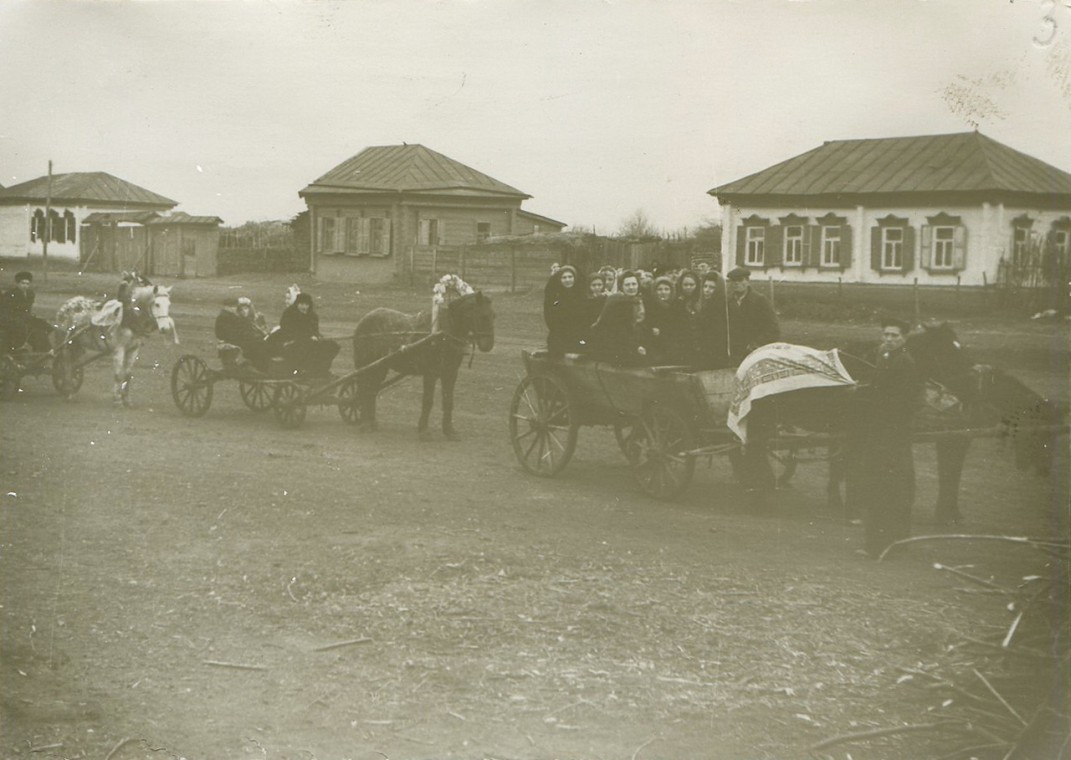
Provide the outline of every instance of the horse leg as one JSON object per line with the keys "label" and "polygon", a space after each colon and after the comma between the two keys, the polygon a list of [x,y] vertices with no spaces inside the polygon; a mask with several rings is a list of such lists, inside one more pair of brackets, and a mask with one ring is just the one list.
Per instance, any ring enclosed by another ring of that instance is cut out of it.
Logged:
{"label": "horse leg", "polygon": [[435,374],[430,373],[423,376],[423,390],[421,414],[418,425],[418,433],[423,437],[427,432],[428,424],[431,411],[433,407],[435,387],[438,379]]}
{"label": "horse leg", "polygon": [[458,440],[459,436],[453,426],[452,417],[454,402],[454,392],[457,376],[457,370],[455,366],[452,371],[448,368],[441,377],[441,387],[443,414],[442,419],[442,429],[445,437],[449,440]]}
{"label": "horse leg", "polygon": [[358,393],[361,410],[361,420],[360,425],[363,430],[371,432],[378,429],[376,418],[376,403],[379,390],[387,374],[387,369],[375,369],[358,379]]}
{"label": "horse leg", "polygon": [[120,345],[115,347],[112,354],[113,374],[113,403],[117,405],[123,403],[123,386],[125,379],[125,358],[126,350],[124,346]]}
{"label": "horse leg", "polygon": [[132,379],[132,375],[133,367],[139,356],[140,346],[135,344],[126,350],[125,355],[123,378],[121,385],[121,398],[123,405],[129,408],[133,405],[130,400],[130,386]]}
{"label": "horse leg", "polygon": [[829,447],[827,459],[828,463],[827,505],[832,513],[839,514],[844,511],[845,503],[842,492],[846,476],[846,470],[843,452],[834,447]]}
{"label": "horse leg", "polygon": [[936,444],[936,453],[938,476],[938,492],[935,517],[938,524],[954,524],[960,522],[962,518],[958,506],[958,493],[964,464],[970,441],[968,438],[956,438],[947,440],[939,440]]}

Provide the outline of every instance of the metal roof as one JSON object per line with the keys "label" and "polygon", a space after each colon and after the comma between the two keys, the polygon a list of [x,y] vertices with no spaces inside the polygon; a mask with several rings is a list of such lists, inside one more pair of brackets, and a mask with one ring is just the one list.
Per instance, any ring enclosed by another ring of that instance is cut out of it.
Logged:
{"label": "metal roof", "polygon": [[1053,195],[1071,195],[1071,174],[1009,147],[977,132],[909,137],[828,141],[817,148],[740,179],[712,189],[707,193],[731,201],[733,197],[760,195],[796,196],[993,191]]}
{"label": "metal roof", "polygon": [[82,220],[82,224],[101,223],[109,223],[130,222],[143,224],[159,216],[156,211],[120,211],[118,212],[95,212],[88,215]]}
{"label": "metal roof", "polygon": [[536,222],[543,222],[562,227],[567,227],[566,223],[529,211],[522,209],[518,209],[517,214],[531,219]]}
{"label": "metal roof", "polygon": [[[52,175],[51,199],[53,203],[73,205],[78,203],[95,204],[117,204],[163,206],[169,208],[176,206],[177,202],[104,172],[78,172]],[[44,176],[0,190],[0,204],[15,202],[45,202],[48,194],[48,177]]]}
{"label": "metal roof", "polygon": [[222,219],[215,216],[196,216],[190,215],[184,212],[175,212],[167,216],[159,216],[153,219],[148,220],[145,224],[156,226],[161,226],[181,224],[184,225],[218,225],[222,223]]}
{"label": "metal roof", "polygon": [[527,194],[446,156],[418,144],[369,147],[335,167],[298,193],[302,196],[311,192],[393,192],[479,195],[508,196],[528,198]]}

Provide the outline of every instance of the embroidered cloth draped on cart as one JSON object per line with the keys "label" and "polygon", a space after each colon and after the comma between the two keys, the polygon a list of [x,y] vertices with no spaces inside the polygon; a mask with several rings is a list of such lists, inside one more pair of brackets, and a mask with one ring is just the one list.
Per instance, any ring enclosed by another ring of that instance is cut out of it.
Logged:
{"label": "embroidered cloth draped on cart", "polygon": [[773,343],[759,348],[746,357],[736,372],[734,393],[727,417],[727,426],[746,444],[747,417],[754,401],[769,396],[800,389],[824,387],[853,386],[857,384],[842,364],[837,349],[824,351],[804,346],[784,343]]}

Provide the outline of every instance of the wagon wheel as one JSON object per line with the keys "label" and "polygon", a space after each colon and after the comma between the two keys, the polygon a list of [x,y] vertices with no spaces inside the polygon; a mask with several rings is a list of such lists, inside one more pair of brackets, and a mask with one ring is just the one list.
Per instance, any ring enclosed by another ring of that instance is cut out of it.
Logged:
{"label": "wagon wheel", "polygon": [[251,410],[255,412],[261,412],[265,411],[272,406],[272,394],[269,387],[262,382],[254,381],[239,381],[239,387],[240,393],[244,404]]}
{"label": "wagon wheel", "polygon": [[285,428],[297,428],[304,422],[307,412],[307,406],[304,399],[304,392],[298,384],[286,382],[276,386],[272,403],[273,411],[278,422]]}
{"label": "wagon wheel", "polygon": [[214,387],[206,364],[195,355],[184,355],[176,362],[171,375],[171,389],[174,402],[184,416],[195,418],[204,415],[211,405]]}
{"label": "wagon wheel", "polygon": [[631,436],[627,440],[627,455],[634,468],[639,485],[648,495],[661,500],[670,500],[680,495],[690,483],[695,469],[695,458],[684,453],[694,448],[695,433],[689,420],[671,406],[656,403],[649,406],[640,419]]}
{"label": "wagon wheel", "polygon": [[358,394],[358,384],[356,379],[352,379],[343,383],[339,389],[338,404],[339,414],[345,422],[352,424],[358,424],[361,420],[361,413]]}
{"label": "wagon wheel", "polygon": [[15,396],[18,392],[20,387],[22,374],[18,364],[11,356],[5,354],[0,359],[0,399],[9,400]]}
{"label": "wagon wheel", "polygon": [[520,464],[530,473],[545,477],[554,476],[566,466],[575,450],[578,434],[578,424],[573,403],[567,390],[558,380],[550,376],[537,375],[525,377],[517,387],[510,404],[509,431],[514,452]]}
{"label": "wagon wheel", "polygon": [[83,367],[76,364],[75,360],[68,348],[64,347],[58,351],[53,359],[51,375],[53,384],[58,393],[68,398],[76,394],[82,385],[84,377]]}

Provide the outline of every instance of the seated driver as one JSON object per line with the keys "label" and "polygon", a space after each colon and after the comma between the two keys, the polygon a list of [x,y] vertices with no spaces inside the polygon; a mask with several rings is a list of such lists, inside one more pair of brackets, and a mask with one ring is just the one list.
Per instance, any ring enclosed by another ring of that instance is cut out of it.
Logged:
{"label": "seated driver", "polygon": [[[271,348],[266,341],[265,332],[255,323],[251,299],[245,297],[227,300],[215,321],[215,335],[220,341],[238,347],[246,360],[255,368],[261,371],[265,370],[271,357]],[[224,362],[229,363],[234,359],[224,354]]]}

